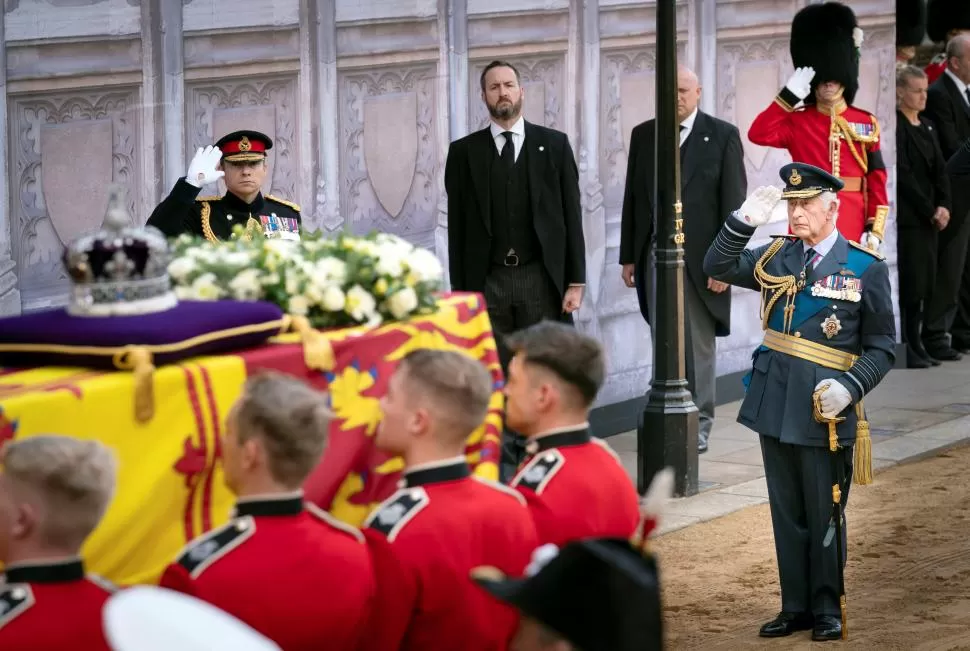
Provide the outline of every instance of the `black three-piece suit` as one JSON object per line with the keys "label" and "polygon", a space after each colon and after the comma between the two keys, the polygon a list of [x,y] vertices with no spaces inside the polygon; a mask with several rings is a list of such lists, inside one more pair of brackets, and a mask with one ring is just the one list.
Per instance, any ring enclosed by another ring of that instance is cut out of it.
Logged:
{"label": "black three-piece suit", "polygon": [[[518,151],[497,126],[485,128],[451,143],[445,169],[445,186],[448,197],[449,270],[452,290],[483,292],[503,368],[508,370],[509,354],[503,337],[547,319],[572,322],[572,317],[563,313],[562,302],[568,286],[586,284],[585,249],[577,167],[568,138],[564,133],[523,121],[511,127],[519,139]],[[512,473],[520,455],[513,444],[504,447],[505,466],[503,476]]]}

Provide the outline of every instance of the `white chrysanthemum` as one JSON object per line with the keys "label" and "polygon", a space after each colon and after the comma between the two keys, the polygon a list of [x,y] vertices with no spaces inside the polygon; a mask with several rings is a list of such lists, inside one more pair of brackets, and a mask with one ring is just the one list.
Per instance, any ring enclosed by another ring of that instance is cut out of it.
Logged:
{"label": "white chrysanthemum", "polygon": [[406,287],[391,295],[387,300],[387,308],[395,319],[402,320],[413,312],[418,307],[418,297],[414,290],[410,287]]}
{"label": "white chrysanthemum", "polygon": [[229,286],[233,296],[237,300],[254,300],[258,299],[261,293],[260,276],[260,271],[257,269],[249,268],[243,270],[230,281]]}
{"label": "white chrysanthemum", "polygon": [[362,322],[372,320],[377,313],[376,309],[377,305],[373,296],[359,285],[355,285],[346,293],[346,300],[345,311],[358,322]]}
{"label": "white chrysanthemum", "polygon": [[331,312],[337,312],[341,311],[345,308],[347,297],[339,287],[333,286],[326,287],[319,302],[322,306],[324,310]]}
{"label": "white chrysanthemum", "polygon": [[172,260],[168,267],[168,272],[171,278],[177,282],[183,282],[197,267],[196,261],[190,257],[183,256]]}

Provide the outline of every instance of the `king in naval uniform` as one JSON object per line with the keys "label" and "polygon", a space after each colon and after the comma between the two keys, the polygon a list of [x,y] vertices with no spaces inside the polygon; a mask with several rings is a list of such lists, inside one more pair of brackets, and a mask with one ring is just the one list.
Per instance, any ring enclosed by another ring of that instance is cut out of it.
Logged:
{"label": "king in naval uniform", "polygon": [[[727,220],[705,256],[704,273],[721,281],[762,292],[763,342],[756,351],[738,421],[760,434],[781,586],[782,613],[761,628],[762,637],[778,637],[809,628],[815,641],[841,638],[842,564],[845,554],[844,517],[835,518],[833,508],[844,509],[854,467],[856,483],[871,482],[871,441],[862,401],[892,368],[895,357],[895,325],[888,266],[880,255],[848,240],[834,228],[839,215],[841,181],[818,167],[793,162],[780,170],[787,188],[760,187]],[[791,235],[777,236],[773,243],[750,250],[745,247],[759,225],[766,224],[780,198],[786,198]],[[832,542],[842,538],[842,549]]]}
{"label": "king in naval uniform", "polygon": [[[146,224],[160,229],[166,236],[173,237],[186,233],[203,236],[210,241],[229,240],[236,224],[243,226],[248,234],[261,229],[266,237],[293,240],[299,240],[301,221],[300,208],[297,204],[269,195],[262,196],[261,188],[267,173],[266,155],[273,145],[269,137],[257,131],[244,130],[227,134],[214,145],[198,149],[189,166],[186,176],[179,179],[168,196],[155,209]],[[223,177],[228,191],[224,196],[198,196],[203,186],[217,181]]]}
{"label": "king in naval uniform", "polygon": [[747,137],[752,143],[788,150],[793,161],[807,163],[825,170],[841,180],[838,230],[847,239],[878,250],[883,240],[889,204],[886,186],[887,174],[880,147],[880,126],[875,116],[852,105],[858,88],[859,58],[863,35],[851,8],[836,2],[808,5],[796,14],[792,24],[790,48],[795,71],[771,104],[751,124]]}

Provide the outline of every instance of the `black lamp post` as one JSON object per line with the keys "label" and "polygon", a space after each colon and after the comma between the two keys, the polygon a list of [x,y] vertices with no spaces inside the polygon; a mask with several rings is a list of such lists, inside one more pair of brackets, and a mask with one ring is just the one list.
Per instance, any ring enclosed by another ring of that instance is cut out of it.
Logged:
{"label": "black lamp post", "polygon": [[638,489],[644,493],[655,473],[668,465],[675,470],[675,496],[696,495],[698,488],[698,411],[687,388],[685,359],[684,238],[680,198],[679,127],[676,113],[677,97],[677,37],[675,0],[657,0],[656,27],[656,159],[655,163],[656,177],[654,212],[657,232],[653,375],[645,406],[638,424],[637,439]]}

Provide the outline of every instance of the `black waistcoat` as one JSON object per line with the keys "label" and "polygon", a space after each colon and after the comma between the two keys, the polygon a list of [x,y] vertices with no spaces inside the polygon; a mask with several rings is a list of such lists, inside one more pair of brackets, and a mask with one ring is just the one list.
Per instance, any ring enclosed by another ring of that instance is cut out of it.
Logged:
{"label": "black waistcoat", "polygon": [[502,265],[509,251],[513,250],[518,257],[520,265],[539,260],[541,250],[539,241],[535,231],[530,200],[527,159],[527,147],[523,146],[517,159],[510,170],[506,170],[496,147],[492,147],[492,154],[489,172],[491,200],[492,247],[491,258],[493,264]]}

